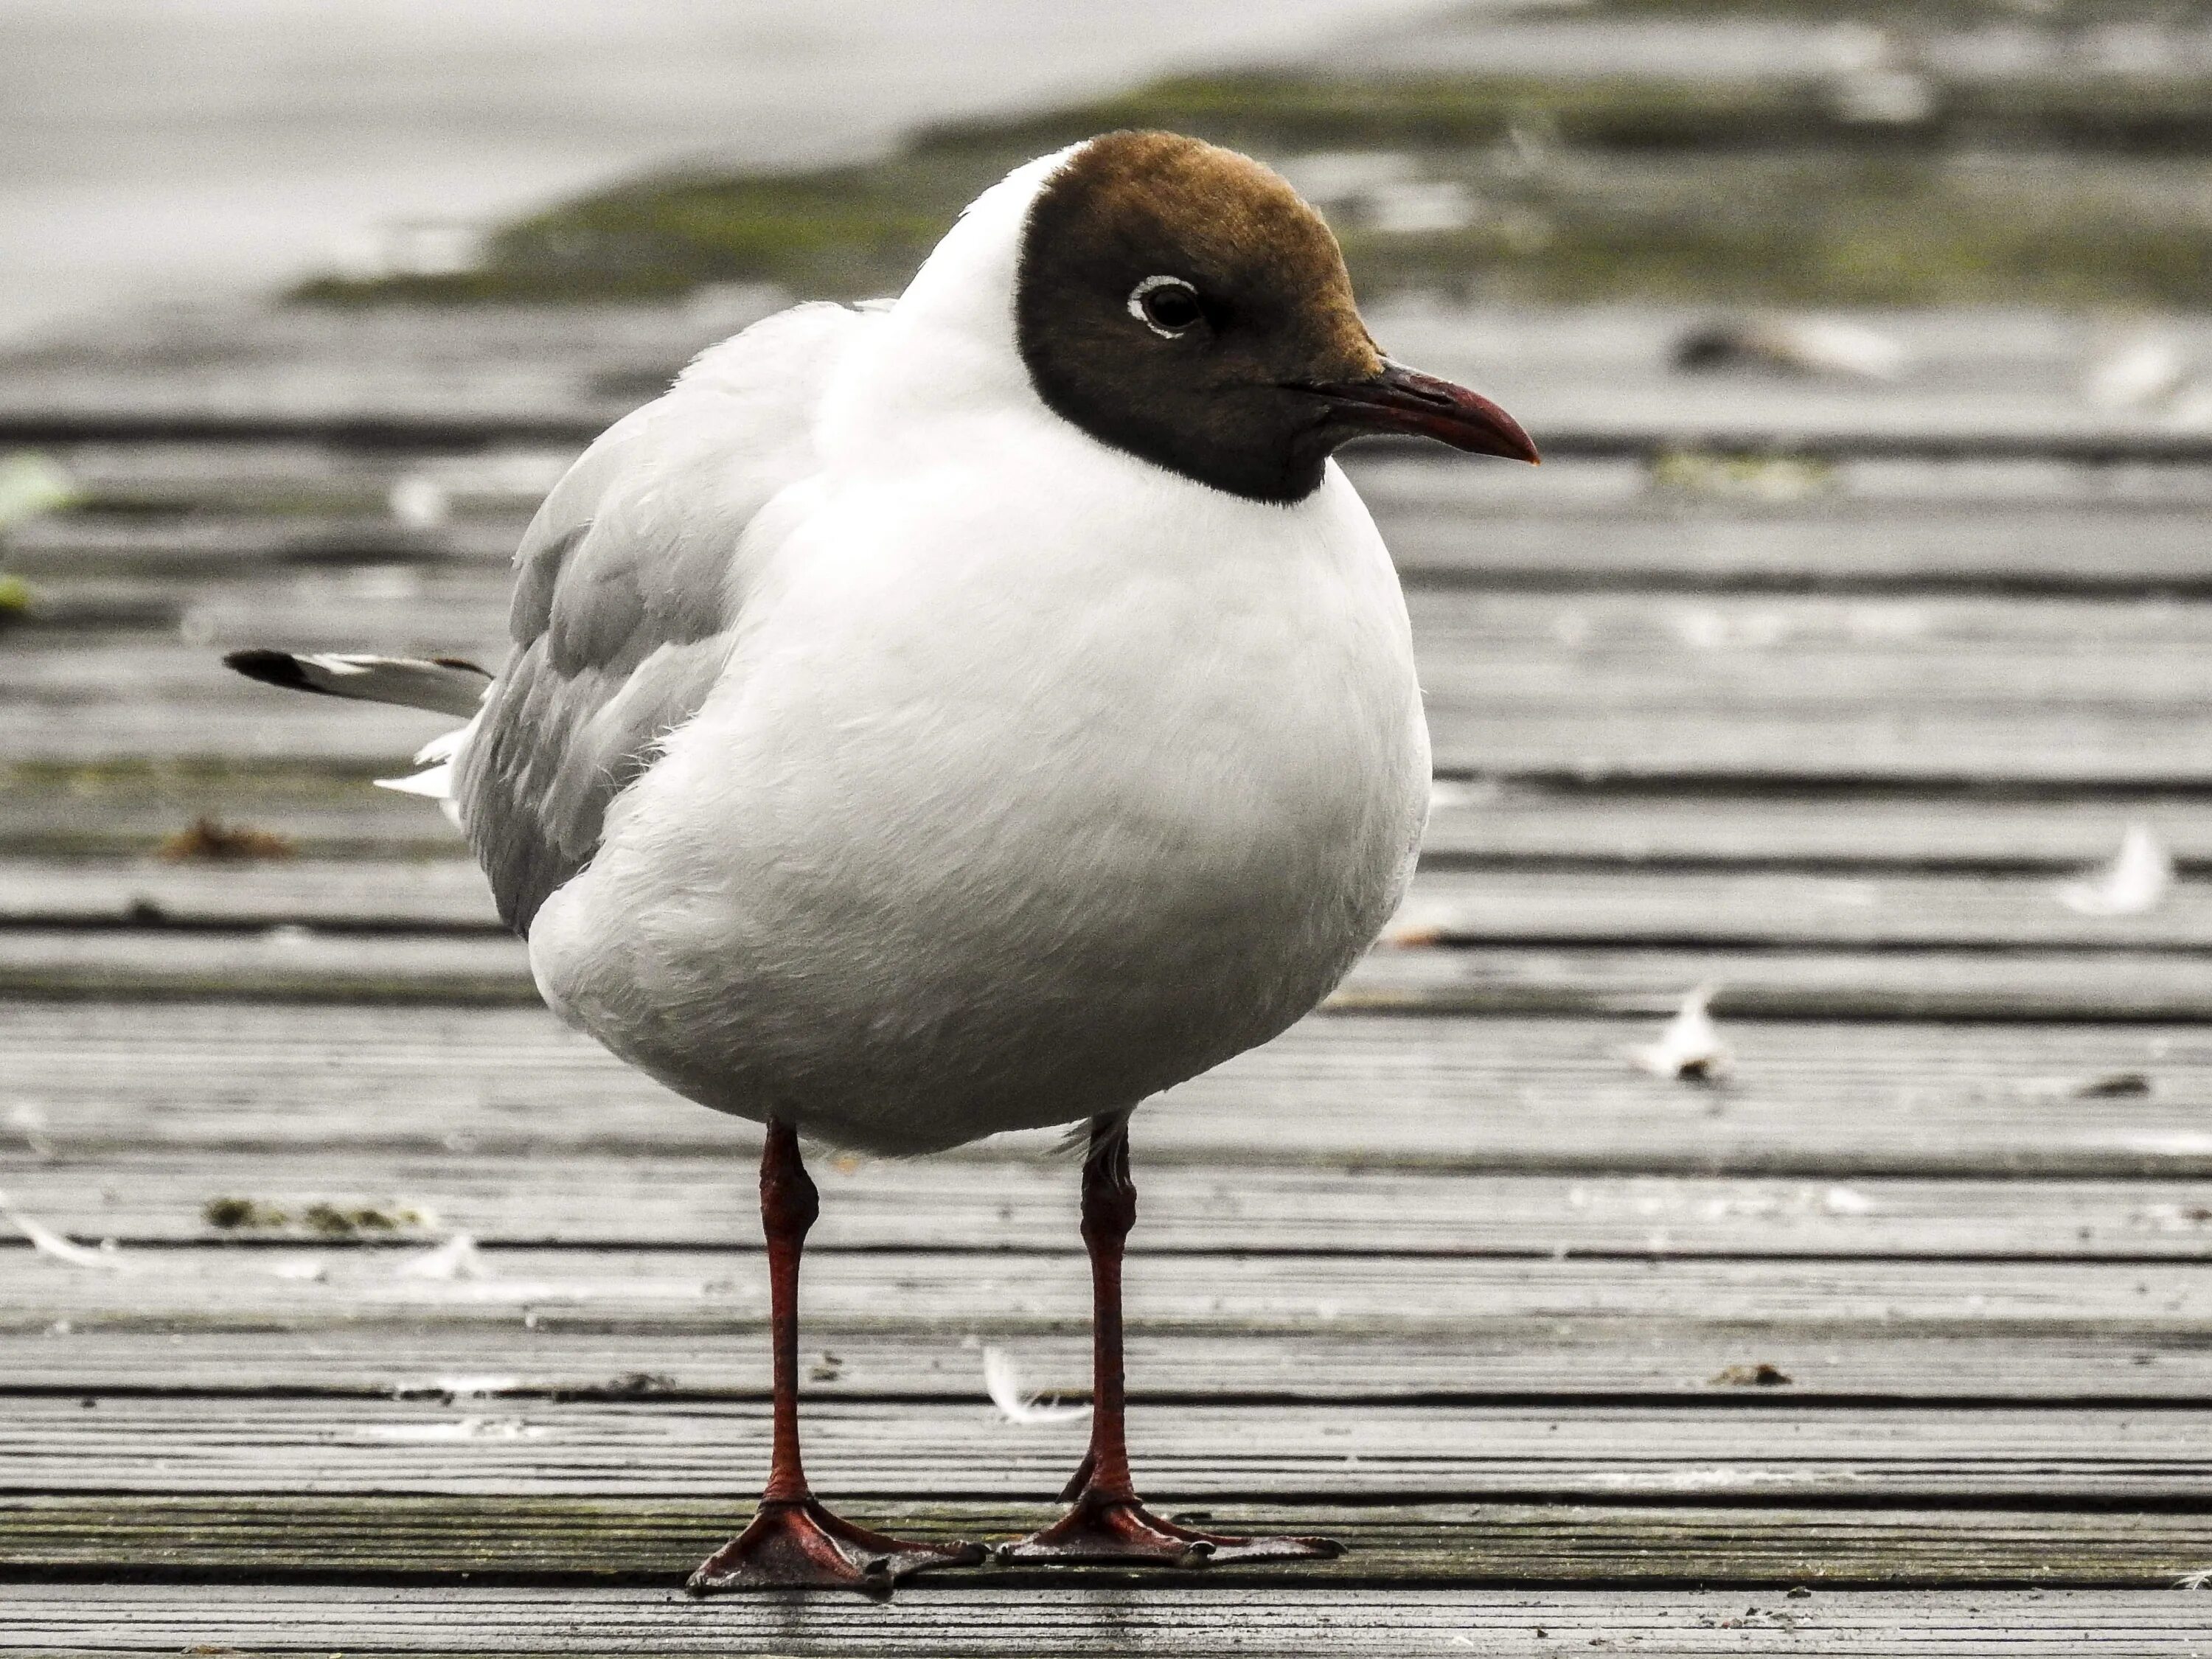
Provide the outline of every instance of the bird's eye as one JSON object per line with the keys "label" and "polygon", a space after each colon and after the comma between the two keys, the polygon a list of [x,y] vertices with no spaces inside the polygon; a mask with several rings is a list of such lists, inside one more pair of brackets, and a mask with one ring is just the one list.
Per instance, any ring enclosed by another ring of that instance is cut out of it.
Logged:
{"label": "bird's eye", "polygon": [[1182,278],[1165,276],[1147,276],[1133,289],[1127,306],[1132,316],[1145,323],[1152,331],[1164,337],[1174,338],[1203,320],[1204,313],[1195,289]]}

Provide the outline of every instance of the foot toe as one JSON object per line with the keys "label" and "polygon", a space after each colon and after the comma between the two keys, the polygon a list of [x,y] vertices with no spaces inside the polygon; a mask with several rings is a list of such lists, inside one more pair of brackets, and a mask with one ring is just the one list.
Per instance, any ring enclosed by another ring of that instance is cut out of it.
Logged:
{"label": "foot toe", "polygon": [[687,1580],[686,1589],[695,1596],[728,1592],[802,1589],[847,1589],[878,1599],[887,1597],[899,1580],[935,1567],[979,1565],[984,1558],[981,1547],[970,1543],[940,1544],[890,1538],[848,1522],[811,1498],[764,1501],[746,1530],[702,1564]]}
{"label": "foot toe", "polygon": [[1332,1559],[1344,1553],[1342,1544],[1318,1536],[1239,1536],[1197,1531],[1155,1515],[1133,1498],[1103,1498],[1086,1493],[1059,1522],[1023,1539],[994,1547],[993,1559],[1001,1565],[1148,1565],[1192,1571],[1228,1563]]}

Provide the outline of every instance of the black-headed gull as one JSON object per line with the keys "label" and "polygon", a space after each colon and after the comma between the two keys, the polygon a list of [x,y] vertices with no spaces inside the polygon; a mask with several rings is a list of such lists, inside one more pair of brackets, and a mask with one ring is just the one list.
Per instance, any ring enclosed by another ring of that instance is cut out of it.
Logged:
{"label": "black-headed gull", "polygon": [[1097,1296],[1094,1429],[1063,1520],[995,1553],[1014,1562],[1187,1564],[1335,1554],[1328,1540],[1200,1534],[1149,1513],[1133,1491],[1124,1440],[1121,1268],[1134,1207],[1126,1126],[1138,1103],[1281,1032],[1331,991],[1394,911],[1412,872],[1430,798],[1429,748],[1401,586],[1373,522],[1331,453],[1364,433],[1418,433],[1474,453],[1535,460],[1528,435],[1489,400],[1383,357],[1363,324],[1331,232],[1276,174],[1235,153],[1166,133],[1115,132],[1022,166],[971,204],[895,303],[796,306],[702,355],[665,395],[604,434],[547,498],[520,549],[510,662],[490,683],[467,665],[240,653],[235,666],[281,684],[474,714],[408,786],[450,801],[556,1012],[682,1095],[767,1126],[762,1187],[773,1297],[775,1427],[771,1474],[755,1520],[690,1580],[696,1591],[835,1584],[871,1590],[981,1551],[890,1539],[847,1523],[813,1498],[802,1473],[796,1407],[798,1261],[817,1205],[797,1137],[891,1154],[923,1153],[1002,1131],[1089,1121],[1081,1213]]}

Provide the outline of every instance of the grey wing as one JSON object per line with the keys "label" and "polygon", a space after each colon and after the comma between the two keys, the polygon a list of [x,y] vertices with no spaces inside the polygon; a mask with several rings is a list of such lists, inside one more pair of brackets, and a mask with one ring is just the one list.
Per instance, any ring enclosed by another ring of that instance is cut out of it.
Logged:
{"label": "grey wing", "polygon": [[519,549],[510,628],[515,647],[459,751],[454,791],[462,820],[506,921],[526,933],[540,904],[593,857],[609,805],[653,762],[659,741],[696,714],[726,665],[759,552],[746,546],[744,530],[769,499],[817,470],[811,434],[816,399],[835,358],[873,318],[836,306],[807,304],[773,317],[702,355],[663,398],[626,417],[598,440],[545,500]]}

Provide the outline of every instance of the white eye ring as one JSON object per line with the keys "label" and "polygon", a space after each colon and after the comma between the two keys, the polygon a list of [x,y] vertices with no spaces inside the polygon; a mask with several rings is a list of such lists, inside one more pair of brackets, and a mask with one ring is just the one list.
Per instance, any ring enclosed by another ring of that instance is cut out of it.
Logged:
{"label": "white eye ring", "polygon": [[1132,290],[1127,301],[1127,311],[1158,337],[1173,339],[1188,331],[1189,325],[1179,329],[1164,328],[1153,320],[1143,301],[1156,289],[1170,287],[1182,289],[1195,303],[1197,296],[1195,288],[1185,279],[1168,275],[1154,275],[1144,278]]}

